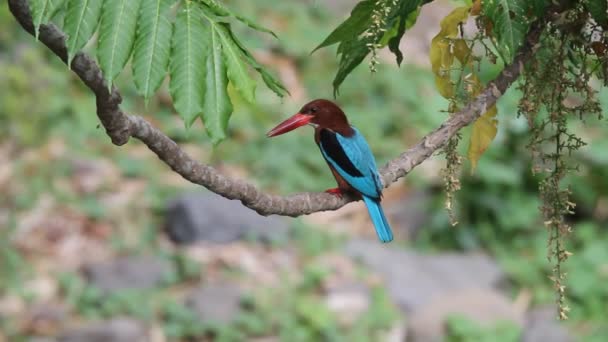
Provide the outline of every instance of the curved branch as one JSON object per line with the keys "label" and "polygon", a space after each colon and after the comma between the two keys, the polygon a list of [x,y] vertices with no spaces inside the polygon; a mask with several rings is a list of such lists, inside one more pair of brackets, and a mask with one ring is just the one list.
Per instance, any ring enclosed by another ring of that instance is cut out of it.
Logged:
{"label": "curved branch", "polygon": [[[341,198],[325,193],[301,193],[285,196],[274,195],[266,193],[244,180],[230,178],[220,173],[217,169],[194,160],[172,140],[142,117],[125,113],[120,109],[121,95],[114,86],[110,92],[100,69],[91,57],[81,52],[76,55],[70,67],[96,96],[97,114],[108,135],[114,144],[123,146],[132,136],[141,141],[173,170],[189,181],[203,186],[213,192],[230,199],[238,199],[246,206],[263,215],[275,214],[289,216],[298,216],[326,210],[335,210],[354,200],[353,198]],[[449,118],[438,128],[424,137],[415,145],[380,169],[381,178],[385,187],[405,176],[414,168],[428,158],[462,128],[470,124],[495,103],[522,72],[524,63],[532,57],[535,52],[543,26],[536,23],[527,34],[525,43],[516,56],[512,64],[508,65],[480,94],[477,98],[460,111]],[[66,63],[67,59],[66,35],[53,24],[46,24],[39,27],[39,40],[44,44]],[[25,30],[32,34],[34,30],[27,0],[8,0],[10,10]]]}

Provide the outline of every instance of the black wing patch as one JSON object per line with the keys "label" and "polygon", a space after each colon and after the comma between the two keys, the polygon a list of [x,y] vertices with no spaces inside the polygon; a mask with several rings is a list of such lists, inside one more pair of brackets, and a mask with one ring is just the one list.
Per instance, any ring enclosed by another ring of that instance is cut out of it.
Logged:
{"label": "black wing patch", "polygon": [[343,170],[351,176],[356,177],[363,177],[363,174],[354,166],[352,162],[346,154],[344,150],[340,144],[336,136],[336,133],[326,129],[322,129],[320,132],[320,146],[328,157]]}
{"label": "black wing patch", "polygon": [[379,178],[376,173],[375,175],[374,173],[373,179],[374,183],[379,195],[378,198],[378,200],[380,200],[382,196],[382,189],[383,189]]}

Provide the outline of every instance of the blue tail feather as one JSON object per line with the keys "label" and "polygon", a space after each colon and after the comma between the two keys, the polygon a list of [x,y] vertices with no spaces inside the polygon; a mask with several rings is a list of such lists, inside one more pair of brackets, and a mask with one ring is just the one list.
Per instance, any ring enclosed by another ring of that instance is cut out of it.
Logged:
{"label": "blue tail feather", "polygon": [[385,243],[389,242],[393,240],[393,235],[389,224],[385,216],[379,200],[368,197],[363,195],[363,199],[366,205],[372,222],[375,228],[378,237],[381,242]]}

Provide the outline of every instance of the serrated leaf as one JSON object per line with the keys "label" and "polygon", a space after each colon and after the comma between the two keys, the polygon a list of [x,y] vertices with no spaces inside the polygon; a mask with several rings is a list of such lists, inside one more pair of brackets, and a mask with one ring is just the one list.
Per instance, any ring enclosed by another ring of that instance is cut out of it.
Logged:
{"label": "serrated leaf", "polygon": [[247,63],[257,71],[261,75],[263,80],[267,86],[271,90],[280,97],[283,97],[284,95],[289,93],[282,83],[274,76],[262,65],[261,65],[231,31],[229,31],[232,39],[240,49],[243,56]]}
{"label": "serrated leaf", "polygon": [[39,29],[41,24],[49,23],[50,19],[57,9],[63,4],[64,0],[29,0],[30,11],[31,10],[35,33],[35,38],[38,39]]}
{"label": "serrated leaf", "polygon": [[526,15],[527,0],[487,0],[482,2],[482,12],[490,19],[493,24],[493,31],[496,37],[497,49],[505,63],[510,63],[513,59],[517,50],[523,42],[524,38],[529,26],[529,21]]}
{"label": "serrated leaf", "polygon": [[469,7],[460,7],[455,9],[440,22],[441,31],[432,39],[429,55],[433,73],[435,74],[435,83],[441,95],[446,98],[452,98],[454,93],[454,87],[451,81],[449,70],[452,66],[454,59],[453,51],[451,48],[451,41],[458,36],[460,23],[465,21],[468,17],[469,13]]}
{"label": "serrated leaf", "polygon": [[95,31],[101,14],[102,1],[98,0],[68,0],[67,5],[63,29],[68,36],[66,44],[68,55],[68,65],[70,64],[75,54],[83,48]]}
{"label": "serrated leaf", "polygon": [[255,93],[255,82],[249,75],[247,68],[247,64],[244,61],[239,46],[232,40],[229,25],[224,23],[215,23],[216,30],[222,46],[222,50],[227,68],[228,77],[230,81],[244,98],[250,103],[254,101]]}
{"label": "serrated leaf", "polygon": [[131,54],[135,38],[138,11],[140,6],[141,0],[105,0],[102,10],[97,54],[100,66],[108,82],[108,86],[111,87],[113,81],[123,69],[127,62]]}
{"label": "serrated leaf", "polygon": [[205,89],[203,105],[203,113],[202,118],[207,132],[213,144],[217,144],[225,139],[229,120],[232,113],[233,109],[227,90],[228,80],[226,66],[223,59],[222,52],[222,47],[216,26],[212,25],[205,25],[204,39],[208,41],[208,52],[205,58]]}
{"label": "serrated leaf", "polygon": [[215,0],[202,0],[216,15],[221,16],[230,16],[240,21],[249,27],[258,31],[268,33],[272,35],[276,38],[277,37],[275,33],[269,29],[262,26],[256,23],[250,19],[234,12],[225,6],[221,3]]}
{"label": "serrated leaf", "polygon": [[311,52],[313,52],[323,47],[329,46],[339,42],[355,38],[365,31],[369,25],[375,2],[370,0],[366,0],[358,3],[353,9],[349,18],[342,23],[328,35],[328,37]]}
{"label": "serrated leaf", "polygon": [[598,24],[605,28],[608,28],[608,0],[586,0],[585,5],[592,17]]}
{"label": "serrated leaf", "polygon": [[288,90],[285,87],[280,80],[279,80],[264,67],[260,65],[260,68],[253,66],[261,75],[264,82],[269,89],[273,91],[276,95],[283,98],[286,94],[290,94]]}
{"label": "serrated leaf", "polygon": [[141,5],[138,18],[136,38],[135,41],[132,65],[134,82],[137,90],[146,99],[153,95],[160,86],[166,74],[169,61],[172,29],[172,25],[169,19],[170,8],[174,1],[172,0],[144,0]]}
{"label": "serrated leaf", "polygon": [[170,64],[170,92],[173,99],[174,107],[183,119],[188,128],[203,111],[203,99],[205,91],[205,81],[204,76],[205,60],[208,50],[204,24],[202,20],[203,14],[199,4],[189,1],[185,1],[177,16],[172,41]]}
{"label": "serrated leaf", "polygon": [[497,119],[496,121],[497,109],[495,104],[490,109],[476,120],[473,125],[468,151],[468,157],[471,163],[471,171],[473,173],[481,156],[489,146],[496,136],[497,130]]}

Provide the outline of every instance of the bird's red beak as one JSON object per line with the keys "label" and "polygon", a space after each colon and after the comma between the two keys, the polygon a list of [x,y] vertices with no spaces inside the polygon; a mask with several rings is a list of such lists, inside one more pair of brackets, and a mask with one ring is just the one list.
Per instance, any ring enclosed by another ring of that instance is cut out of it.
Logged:
{"label": "bird's red beak", "polygon": [[267,135],[268,137],[272,137],[286,133],[291,131],[297,128],[305,125],[309,123],[313,119],[313,115],[297,113],[284,121],[268,132]]}

